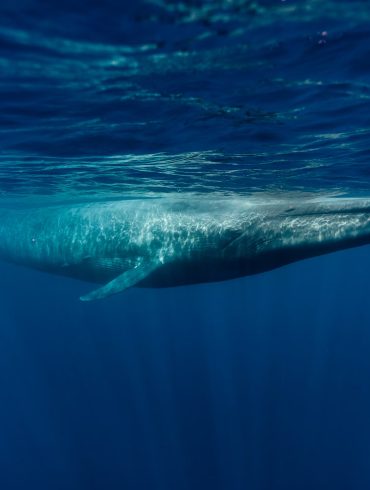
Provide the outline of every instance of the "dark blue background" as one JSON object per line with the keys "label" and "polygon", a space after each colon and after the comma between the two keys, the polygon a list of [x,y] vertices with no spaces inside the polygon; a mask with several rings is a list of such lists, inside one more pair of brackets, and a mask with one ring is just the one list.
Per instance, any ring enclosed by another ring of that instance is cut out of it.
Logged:
{"label": "dark blue background", "polygon": [[76,299],[91,286],[10,266],[1,266],[1,368],[0,447],[2,488],[74,489],[115,488],[192,489],[196,488],[309,489],[364,489],[370,484],[369,455],[370,433],[369,415],[370,405],[370,314],[368,306],[370,255],[367,247],[307,261],[266,274],[221,284],[160,290],[132,290],[102,302],[83,304]]}
{"label": "dark blue background", "polygon": [[[165,290],[131,290],[101,302],[82,304],[77,298],[95,286],[0,264],[0,490],[182,489],[265,490],[361,490],[370,488],[370,332],[369,293],[370,247],[366,247],[310,260],[258,276],[226,283]],[[247,1],[237,0],[130,2],[79,0],[2,0],[0,7],[0,207],[149,196],[176,193],[262,194],[305,196],[307,192],[369,196],[370,50],[370,2],[355,0]]]}

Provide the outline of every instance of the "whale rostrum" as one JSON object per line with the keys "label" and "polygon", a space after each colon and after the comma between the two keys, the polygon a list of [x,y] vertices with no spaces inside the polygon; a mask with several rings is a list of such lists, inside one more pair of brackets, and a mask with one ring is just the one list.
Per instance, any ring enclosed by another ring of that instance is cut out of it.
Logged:
{"label": "whale rostrum", "polygon": [[370,243],[370,199],[323,198],[265,199],[242,197],[202,197],[188,196],[184,198],[161,198],[59,206],[22,210],[3,209],[0,213],[0,258],[47,272],[69,276],[101,284],[99,288],[80,298],[85,301],[103,298],[133,286],[146,287],[165,287],[226,280],[267,271],[299,260]]}

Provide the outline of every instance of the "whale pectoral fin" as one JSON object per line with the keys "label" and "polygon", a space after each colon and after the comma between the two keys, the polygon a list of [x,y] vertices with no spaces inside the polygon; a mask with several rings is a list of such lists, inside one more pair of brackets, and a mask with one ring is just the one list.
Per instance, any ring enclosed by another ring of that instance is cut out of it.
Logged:
{"label": "whale pectoral fin", "polygon": [[158,267],[158,263],[142,263],[134,268],[123,273],[105,285],[89,293],[80,297],[80,300],[85,301],[90,301],[98,299],[101,299],[120,292],[135,285],[148,276],[152,271]]}

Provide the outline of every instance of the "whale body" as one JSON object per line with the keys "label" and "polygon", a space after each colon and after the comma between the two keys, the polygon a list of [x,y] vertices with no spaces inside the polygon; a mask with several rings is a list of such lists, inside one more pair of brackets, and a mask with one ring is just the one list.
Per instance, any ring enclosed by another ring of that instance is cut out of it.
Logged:
{"label": "whale body", "polygon": [[370,243],[370,200],[362,199],[321,198],[309,199],[267,199],[193,197],[179,198],[161,198],[59,206],[22,210],[2,210],[0,214],[0,258],[44,271],[102,284],[99,288],[81,297],[82,300],[99,299],[135,286],[144,287],[165,287],[226,280],[267,271],[299,260]]}

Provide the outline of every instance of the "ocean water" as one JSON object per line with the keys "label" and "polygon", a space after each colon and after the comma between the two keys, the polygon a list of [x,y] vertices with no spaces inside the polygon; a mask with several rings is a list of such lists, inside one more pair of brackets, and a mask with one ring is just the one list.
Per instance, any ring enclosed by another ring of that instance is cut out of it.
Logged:
{"label": "ocean water", "polygon": [[[0,267],[0,490],[29,489],[271,490],[310,489],[363,490],[370,487],[370,275],[370,246],[300,262],[265,274],[222,283],[167,289],[132,289],[97,303],[81,303],[78,298],[90,288],[88,284],[3,263]],[[368,197],[370,189],[370,4],[364,0],[203,0],[91,1],[1,0],[0,9],[0,204],[3,208],[181,195],[272,196],[291,195],[298,199],[313,194]]]}

